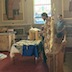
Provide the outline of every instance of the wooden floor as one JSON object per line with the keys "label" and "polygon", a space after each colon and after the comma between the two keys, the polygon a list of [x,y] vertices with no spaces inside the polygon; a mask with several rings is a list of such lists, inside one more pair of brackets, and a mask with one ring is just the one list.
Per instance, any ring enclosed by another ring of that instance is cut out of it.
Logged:
{"label": "wooden floor", "polygon": [[72,52],[67,52],[66,55],[64,66],[64,72],[72,72]]}

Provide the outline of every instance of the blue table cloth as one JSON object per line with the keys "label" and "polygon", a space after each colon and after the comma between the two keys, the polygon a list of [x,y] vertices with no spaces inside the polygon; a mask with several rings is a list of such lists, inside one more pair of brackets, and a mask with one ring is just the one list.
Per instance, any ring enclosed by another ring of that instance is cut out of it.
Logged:
{"label": "blue table cloth", "polygon": [[23,46],[22,50],[23,48],[22,52],[23,50],[22,55],[25,56],[30,56],[35,55],[33,56],[38,57],[38,50],[36,45],[32,45],[26,46],[28,45],[23,45]]}
{"label": "blue table cloth", "polygon": [[38,58],[41,52],[43,56],[43,62],[47,63],[46,62],[46,58],[47,60],[45,53],[43,45],[43,42],[41,42],[37,45],[32,45],[26,46],[28,45],[23,45],[23,48],[22,52],[23,50],[22,55],[25,56],[32,56],[33,55]]}

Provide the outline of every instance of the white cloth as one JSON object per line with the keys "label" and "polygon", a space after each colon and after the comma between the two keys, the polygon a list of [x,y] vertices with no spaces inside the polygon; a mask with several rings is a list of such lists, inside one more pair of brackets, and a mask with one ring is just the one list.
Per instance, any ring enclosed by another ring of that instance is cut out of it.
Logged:
{"label": "white cloth", "polygon": [[38,45],[41,41],[42,40],[37,40],[33,41],[29,40],[22,40],[12,45],[10,52],[10,56],[12,59],[15,55],[15,53],[19,53],[22,54],[22,46],[25,45]]}

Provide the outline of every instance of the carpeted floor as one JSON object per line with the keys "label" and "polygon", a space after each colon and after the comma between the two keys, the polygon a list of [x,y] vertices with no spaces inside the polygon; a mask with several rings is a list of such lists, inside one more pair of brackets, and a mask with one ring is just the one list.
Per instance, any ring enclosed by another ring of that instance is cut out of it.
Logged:
{"label": "carpeted floor", "polygon": [[0,72],[48,72],[48,68],[47,65],[40,60],[39,60],[37,64],[35,64],[34,59],[34,57],[30,57],[26,58],[27,57],[23,58],[25,57],[21,57],[21,55],[18,55],[16,58],[15,63],[12,62],[9,56],[9,53],[7,52],[3,52],[3,53],[8,55],[8,57],[6,59],[2,60],[0,60]]}
{"label": "carpeted floor", "polygon": [[[17,54],[16,57],[15,63],[14,65],[13,60],[12,62],[9,56],[9,53],[7,52],[2,52],[8,56],[6,59],[0,60],[0,72],[48,72],[48,66],[44,63],[43,63],[41,59],[39,59],[37,64],[35,64],[34,59],[34,57],[20,57],[22,56]],[[72,72],[72,52],[66,52],[66,56],[64,64],[64,72]]]}

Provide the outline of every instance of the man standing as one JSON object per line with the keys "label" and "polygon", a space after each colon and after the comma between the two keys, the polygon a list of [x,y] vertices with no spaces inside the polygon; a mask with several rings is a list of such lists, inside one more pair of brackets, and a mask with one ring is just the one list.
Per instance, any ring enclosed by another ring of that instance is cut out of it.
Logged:
{"label": "man standing", "polygon": [[56,41],[60,41],[60,44],[61,42],[64,37],[65,27],[65,23],[62,17],[62,15],[58,15],[58,20],[55,26],[56,30]]}
{"label": "man standing", "polygon": [[50,39],[50,32],[51,34],[50,25],[50,21],[48,16],[47,13],[45,13],[45,12],[41,14],[42,18],[45,22],[45,24],[41,27],[43,27],[42,34],[43,32],[42,36],[43,34],[44,43],[44,47],[45,51],[47,48],[49,50],[50,43],[49,45],[50,41],[49,43]]}

